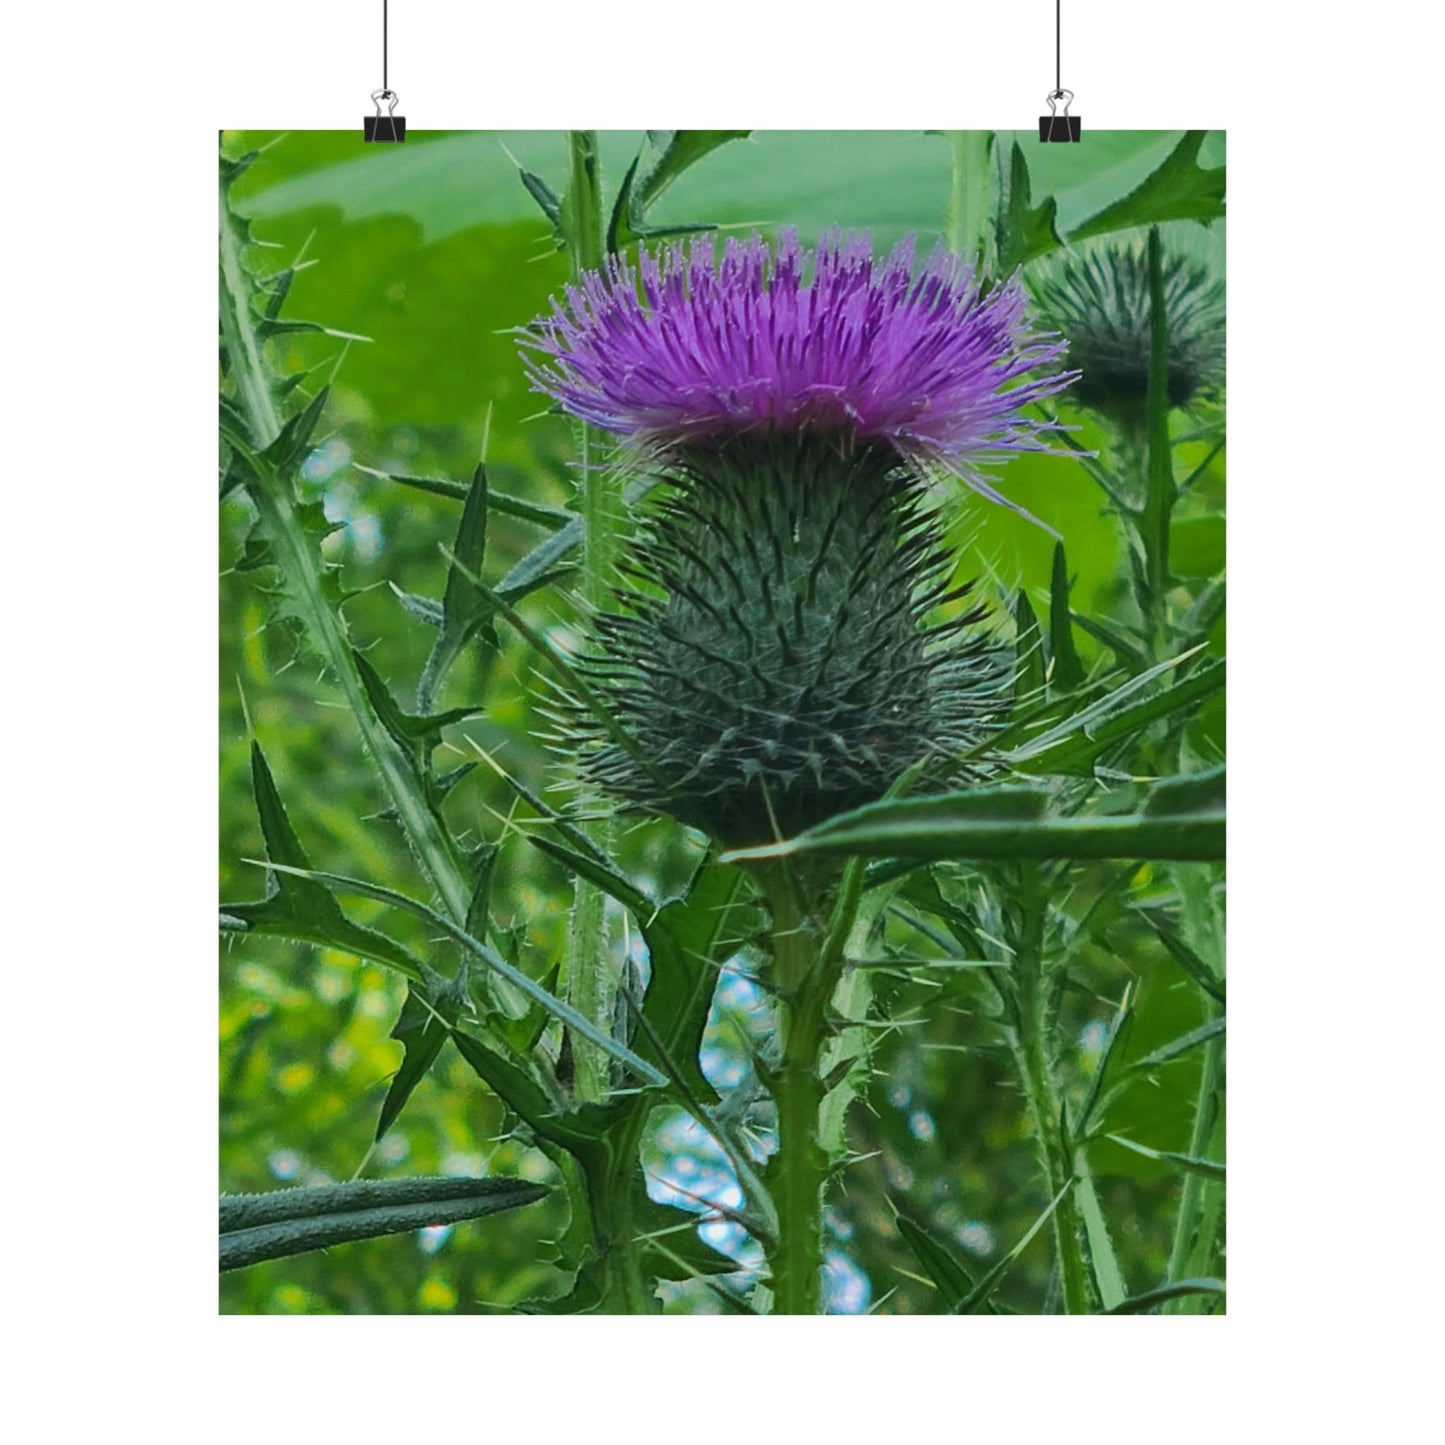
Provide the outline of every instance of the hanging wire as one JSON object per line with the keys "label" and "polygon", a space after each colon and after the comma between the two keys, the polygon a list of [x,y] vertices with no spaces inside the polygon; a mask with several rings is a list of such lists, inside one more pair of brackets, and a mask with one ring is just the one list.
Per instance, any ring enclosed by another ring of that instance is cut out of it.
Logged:
{"label": "hanging wire", "polygon": [[1056,0],[1055,9],[1056,74],[1055,93],[1062,92],[1061,69],[1061,0]]}
{"label": "hanging wire", "polygon": [[[1073,93],[1062,86],[1062,37],[1061,0],[1055,0],[1055,87],[1045,96],[1052,115],[1040,118],[1040,141],[1077,141],[1080,137],[1078,118],[1069,115],[1069,108],[1074,98]],[[1063,115],[1059,116],[1057,112],[1060,101],[1063,105]]]}
{"label": "hanging wire", "polygon": [[[366,117],[364,123],[364,139],[369,142],[401,143],[405,138],[405,118],[394,114],[399,99],[389,86],[389,0],[382,0],[382,58],[383,80],[382,88],[371,93],[371,97],[376,107],[375,117]],[[387,113],[383,114],[384,105]]]}

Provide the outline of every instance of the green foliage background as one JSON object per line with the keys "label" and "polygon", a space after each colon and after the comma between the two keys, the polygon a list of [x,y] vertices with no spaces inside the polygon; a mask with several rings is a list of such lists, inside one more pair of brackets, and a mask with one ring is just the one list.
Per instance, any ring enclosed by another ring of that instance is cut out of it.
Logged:
{"label": "green foliage background", "polygon": [[[409,701],[433,638],[394,592],[440,596],[458,505],[357,469],[466,481],[485,447],[492,489],[558,506],[572,503],[573,430],[529,392],[510,330],[542,312],[570,269],[517,175],[517,164],[561,184],[566,162],[560,133],[412,133],[404,147],[365,149],[350,131],[227,135],[227,152],[268,149],[236,186],[235,202],[281,263],[305,253],[286,310],[370,340],[290,336],[274,352],[290,370],[321,366],[332,396],[305,476],[339,528],[325,548],[343,568],[350,633],[397,695]],[[376,1117],[402,1050],[388,1035],[405,995],[402,980],[341,953],[252,936],[224,944],[221,965],[220,1188],[232,1192],[367,1176],[484,1172],[552,1182],[550,1161],[509,1137],[503,1109],[449,1047],[369,1162]],[[1023,1235],[1044,1205],[1024,1112],[1006,1059],[964,985],[893,1000],[895,1016],[927,1019],[879,1040],[874,1092],[850,1117],[855,1163],[831,1202],[835,1238],[864,1282],[854,1296],[900,1314],[936,1311],[939,1298],[896,1225],[890,1200],[904,1199],[983,1269]],[[251,515],[234,497],[220,508],[220,745],[222,898],[258,896],[262,873],[242,860],[263,856],[250,782],[248,718],[314,864],[425,897],[428,889],[391,820],[349,714],[286,626],[271,624],[260,574],[239,569]],[[683,175],[657,203],[655,222],[713,221],[728,233],[795,225],[807,243],[832,226],[870,230],[879,248],[913,231],[925,249],[944,232],[952,179],[947,139],[913,132],[766,133],[726,146]],[[490,1311],[566,1290],[548,1247],[568,1226],[566,1201],[558,1191],[539,1204],[435,1234],[389,1237],[255,1267],[222,1277],[221,1310],[240,1313]],[[1085,949],[1063,1014],[1085,1073],[1126,982],[1137,988],[1132,1054],[1143,1055],[1202,1022],[1200,994],[1143,923],[1125,921]],[[1122,611],[1127,585],[1116,524],[1082,467],[1062,455],[1011,462],[1001,488],[1066,539],[1074,609],[1104,618]],[[1035,200],[1053,193],[1065,235],[1127,194],[1171,153],[1179,133],[1089,133],[1080,147],[1026,146]],[[1093,1155],[1099,1194],[1131,1293],[1165,1278],[1180,1175],[1166,1164],[1106,1142]],[[448,730],[460,764],[464,733],[538,791],[556,785],[559,768],[539,743],[537,668],[507,628],[482,715]],[[572,888],[565,872],[515,840],[501,849],[492,894],[494,915],[515,933],[514,961],[538,978],[562,952]],[[1033,523],[968,498],[954,509],[964,572],[983,572],[999,598],[1021,585],[1046,616],[1054,540]],[[1199,1061],[1188,1055],[1119,1103],[1110,1130],[1159,1150],[1187,1152]],[[1174,523],[1173,567],[1195,585],[1224,571],[1223,454],[1193,488]],[[512,794],[480,766],[455,789],[447,815],[479,841],[506,841]],[[667,895],[690,871],[671,825],[647,823],[625,833],[622,860]],[[1049,1257],[1041,1239],[1010,1272],[1000,1300],[1030,1311],[1050,1299]],[[495,579],[543,535],[525,520],[492,515],[485,571]],[[1223,270],[1223,223],[1166,222],[1165,241]],[[1223,701],[1216,696],[1193,723],[1188,746],[1198,760],[1223,755]],[[610,194],[643,136],[602,133],[603,180]],[[482,682],[470,654],[452,671],[439,706],[474,703]],[[712,1312],[718,1302],[693,1286],[665,1288],[669,1311]],[[417,955],[433,947],[422,924],[390,913],[385,927]],[[566,628],[564,608],[544,593],[524,609],[537,624]],[[1069,412],[1082,446],[1103,445],[1089,418]],[[1223,135],[1209,134],[1200,162],[1222,164]],[[381,905],[347,900],[358,922],[378,922]],[[1178,448],[1180,466],[1205,458],[1204,442]],[[1096,643],[1079,636],[1085,666],[1097,661]]]}

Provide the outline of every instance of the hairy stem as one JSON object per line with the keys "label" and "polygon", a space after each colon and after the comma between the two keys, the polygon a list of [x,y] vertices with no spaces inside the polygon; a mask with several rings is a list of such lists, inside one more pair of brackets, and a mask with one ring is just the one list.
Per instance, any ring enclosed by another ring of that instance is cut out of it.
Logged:
{"label": "hairy stem", "polygon": [[647,1108],[638,1104],[619,1136],[608,1168],[595,1187],[592,1214],[597,1243],[606,1260],[606,1301],[609,1312],[631,1315],[656,1314],[653,1286],[642,1269],[641,1250],[637,1241],[633,1205],[634,1177],[642,1132],[648,1113]]}
{"label": "hairy stem", "polygon": [[[1185,1176],[1171,1249],[1168,1278],[1171,1282],[1213,1271],[1217,1235],[1222,1213],[1223,1184],[1192,1173]],[[1212,891],[1210,873],[1202,867],[1179,866],[1172,871],[1181,897],[1181,912],[1197,950],[1215,976],[1222,981],[1225,974],[1223,924]],[[1222,1148],[1225,1061],[1223,1037],[1215,1037],[1205,1047],[1188,1152],[1195,1157],[1218,1158]],[[1205,1306],[1201,1297],[1185,1297],[1165,1305],[1164,1313],[1200,1313]],[[1207,1017],[1214,1017],[1218,1009],[1210,1000]]]}
{"label": "hairy stem", "polygon": [[[1050,1051],[1052,1024],[1044,962],[1044,927],[1046,904],[1039,867],[1025,863],[1020,870],[1020,901],[1022,913],[1014,970],[1015,1010],[1010,1042],[1024,1087],[1048,1195],[1056,1196],[1074,1179],[1074,1168],[1064,1126],[1062,1101],[1054,1080]],[[1081,1233],[1081,1221],[1073,1189],[1067,1190],[1053,1216],[1056,1256],[1060,1266],[1066,1314],[1089,1314],[1094,1309]]]}
{"label": "hairy stem", "polygon": [[987,131],[951,131],[946,133],[950,147],[952,178],[946,229],[949,248],[957,254],[983,255],[987,248],[991,174],[988,160],[994,133]]}
{"label": "hairy stem", "polygon": [[[1217,1204],[1223,1188],[1220,1182],[1192,1173],[1185,1176],[1172,1245],[1167,1279],[1171,1282],[1208,1272],[1212,1265],[1219,1214]],[[1223,1038],[1217,1036],[1206,1044],[1188,1153],[1195,1157],[1211,1157],[1218,1125],[1224,1074]],[[1166,1307],[1165,1313],[1200,1313],[1204,1303],[1194,1298],[1187,1309],[1183,1298]]]}
{"label": "hairy stem", "polygon": [[823,954],[823,936],[806,884],[786,866],[760,872],[760,882],[770,916],[774,974],[782,1014],[783,1044],[774,1089],[778,1113],[778,1148],[775,1196],[779,1233],[770,1260],[775,1314],[812,1315],[820,1312],[822,1259],[821,1200],[829,1163],[818,1137],[819,1112],[824,1091],[817,1070],[824,1032],[825,1011],[837,974]]}
{"label": "hairy stem", "polygon": [[1151,230],[1148,243],[1148,261],[1150,304],[1150,364],[1146,405],[1147,465],[1144,511],[1141,523],[1146,582],[1146,621],[1152,661],[1160,659],[1168,630],[1167,593],[1170,583],[1169,552],[1173,510],[1177,496],[1169,431],[1168,379],[1169,339],[1160,236],[1157,227]]}
{"label": "hairy stem", "polygon": [[[598,444],[591,427],[580,426],[580,511],[585,525],[579,591],[587,614],[603,611],[609,599],[612,571],[616,561],[620,511],[617,475],[598,464]],[[616,1000],[605,897],[597,887],[577,878],[569,931],[567,998],[579,1012],[602,1027],[610,1027]],[[596,132],[568,131],[569,185],[564,207],[564,222],[574,281],[584,272],[600,267],[605,253],[599,157]],[[599,1102],[608,1093],[610,1069],[606,1056],[588,1041],[574,1038],[575,1092],[581,1102]],[[590,825],[588,832],[604,852],[610,852],[614,829],[606,818]]]}

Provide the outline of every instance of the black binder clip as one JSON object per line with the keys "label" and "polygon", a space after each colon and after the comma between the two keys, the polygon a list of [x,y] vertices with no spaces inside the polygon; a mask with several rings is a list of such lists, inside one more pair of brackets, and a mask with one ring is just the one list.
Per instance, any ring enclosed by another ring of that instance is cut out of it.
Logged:
{"label": "black binder clip", "polygon": [[[1080,142],[1081,122],[1080,117],[1068,115],[1068,109],[1074,98],[1072,91],[1060,88],[1047,94],[1046,99],[1051,111],[1050,116],[1039,118],[1039,137],[1041,142]],[[1059,101],[1063,102],[1063,114],[1057,113]]]}
{"label": "black binder clip", "polygon": [[[364,117],[364,139],[366,143],[401,143],[405,141],[406,131],[406,121],[404,116],[397,116],[393,113],[400,100],[396,93],[387,88],[372,93],[371,97],[376,106],[376,115]],[[387,103],[387,114],[382,114],[382,102]]]}

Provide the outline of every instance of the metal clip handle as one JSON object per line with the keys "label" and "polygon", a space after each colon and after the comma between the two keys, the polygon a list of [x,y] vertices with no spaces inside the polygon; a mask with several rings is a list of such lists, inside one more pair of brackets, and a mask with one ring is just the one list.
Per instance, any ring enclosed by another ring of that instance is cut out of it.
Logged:
{"label": "metal clip handle", "polygon": [[1055,118],[1060,118],[1057,114],[1057,104],[1061,99],[1063,102],[1063,118],[1067,118],[1069,109],[1074,97],[1074,93],[1062,88],[1049,92],[1046,96],[1051,115]]}
{"label": "metal clip handle", "polygon": [[387,118],[392,117],[399,101],[397,93],[385,88],[371,93],[371,97],[376,106],[378,120],[382,118],[382,101],[388,102]]}

